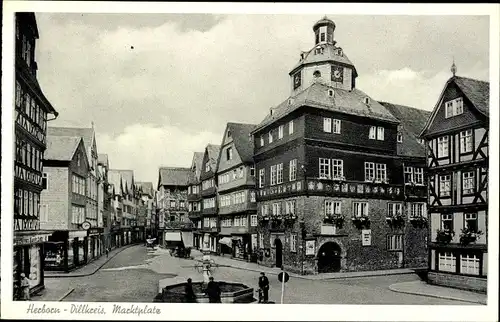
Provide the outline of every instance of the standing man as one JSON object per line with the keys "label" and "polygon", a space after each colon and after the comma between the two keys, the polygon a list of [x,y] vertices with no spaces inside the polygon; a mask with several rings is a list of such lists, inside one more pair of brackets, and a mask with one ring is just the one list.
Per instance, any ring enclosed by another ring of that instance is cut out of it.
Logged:
{"label": "standing man", "polygon": [[25,301],[29,301],[30,299],[30,286],[29,281],[24,272],[20,274],[21,279],[20,283],[21,289],[21,300]]}
{"label": "standing man", "polygon": [[191,278],[188,278],[185,287],[185,302],[188,303],[196,303],[196,297],[193,289],[192,280]]}
{"label": "standing man", "polygon": [[[267,303],[268,301],[269,282],[267,277],[266,277],[264,272],[261,272],[261,276],[259,278],[259,287],[261,291],[263,294],[263,303]],[[259,301],[260,303],[261,299],[259,296]]]}
{"label": "standing man", "polygon": [[221,290],[218,284],[218,283],[215,282],[213,277],[211,276],[210,275],[209,282],[207,285],[206,292],[209,298],[209,303],[221,303]]}

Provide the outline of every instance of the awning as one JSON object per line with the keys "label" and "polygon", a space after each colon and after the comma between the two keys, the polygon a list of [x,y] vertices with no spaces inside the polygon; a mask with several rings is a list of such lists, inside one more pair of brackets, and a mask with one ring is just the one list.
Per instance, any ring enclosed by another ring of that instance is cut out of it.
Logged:
{"label": "awning", "polygon": [[232,240],[237,240],[241,241],[244,239],[240,236],[234,236],[233,235]]}
{"label": "awning", "polygon": [[185,231],[181,232],[183,242],[184,242],[185,247],[193,247],[193,233],[188,231]]}
{"label": "awning", "polygon": [[232,246],[232,242],[231,238],[225,237],[224,237],[218,241],[220,242],[218,243],[229,246],[230,247]]}
{"label": "awning", "polygon": [[181,235],[180,232],[165,232],[165,241],[179,242],[182,241]]}

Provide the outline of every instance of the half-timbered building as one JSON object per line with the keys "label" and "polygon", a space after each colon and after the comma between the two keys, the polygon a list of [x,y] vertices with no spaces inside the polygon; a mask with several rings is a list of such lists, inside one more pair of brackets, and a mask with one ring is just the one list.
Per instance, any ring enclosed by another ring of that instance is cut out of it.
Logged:
{"label": "half-timbered building", "polygon": [[44,187],[45,181],[42,175],[43,169],[42,162],[46,148],[46,142],[47,122],[55,119],[58,114],[45,96],[37,80],[37,71],[38,67],[35,57],[36,41],[39,37],[35,13],[24,12],[15,14],[15,146],[16,150],[14,165],[14,236],[13,244],[14,248],[13,274],[14,290],[14,300],[19,297],[19,288],[20,274],[24,273],[29,279],[31,293],[36,292],[44,288],[43,253],[43,243],[48,240],[49,232],[41,231],[39,218],[40,206],[40,194]]}
{"label": "half-timbered building", "polygon": [[257,249],[257,210],[255,183],[255,171],[253,159],[253,145],[251,132],[256,125],[252,124],[228,123],[224,133],[216,167],[218,199],[219,235],[220,252],[229,254],[235,258],[248,260],[252,259],[252,255]]}
{"label": "half-timbered building", "polygon": [[202,238],[202,234],[201,230],[202,226],[202,220],[201,215],[202,205],[201,186],[200,177],[202,165],[204,154],[203,152],[194,152],[192,161],[190,169],[190,173],[188,179],[188,192],[187,196],[188,206],[188,216],[193,224],[193,245],[196,249],[200,249],[203,243]]}
{"label": "half-timbered building", "polygon": [[[257,185],[258,217],[258,243],[261,253],[259,263],[269,266],[283,267],[287,270],[303,274],[314,274],[324,272],[355,271],[426,266],[426,230],[424,225],[410,225],[408,201],[420,202],[412,214],[422,214],[426,188],[424,178],[425,152],[416,139],[422,127],[416,130],[409,120],[413,115],[420,118],[419,124],[424,124],[425,113],[416,113],[410,108],[395,106],[388,108],[356,88],[357,71],[354,65],[334,39],[335,23],[326,17],[314,24],[315,45],[311,50],[301,53],[299,62],[290,73],[291,96],[273,109],[253,131],[254,156]],[[404,179],[405,168],[412,169],[413,174],[406,187]],[[391,108],[398,112],[397,117],[390,112]]]}
{"label": "half-timbered building", "polygon": [[452,71],[454,75],[447,81],[429,120],[421,134],[427,145],[428,187],[428,209],[430,217],[429,264],[428,281],[432,283],[485,292],[487,286],[488,238],[488,144],[489,122],[489,83],[464,77],[455,76],[456,68],[453,64]]}

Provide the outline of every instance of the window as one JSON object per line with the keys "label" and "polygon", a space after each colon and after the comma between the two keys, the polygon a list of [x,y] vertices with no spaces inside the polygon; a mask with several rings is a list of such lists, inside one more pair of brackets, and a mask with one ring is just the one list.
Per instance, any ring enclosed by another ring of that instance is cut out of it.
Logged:
{"label": "window", "polygon": [[404,170],[404,182],[407,183],[412,183],[413,181],[413,167],[405,167]]}
{"label": "window", "polygon": [[446,102],[445,105],[445,117],[447,118],[462,114],[463,112],[463,99],[464,98],[460,97]]}
{"label": "window", "polygon": [[376,167],[376,176],[375,180],[378,182],[385,182],[387,181],[386,164],[378,164],[377,162]]}
{"label": "window", "polygon": [[264,137],[262,136],[260,136],[260,143],[261,147],[264,146]]}
{"label": "window", "polygon": [[288,130],[288,134],[291,135],[294,133],[294,123],[292,119],[289,123]]}
{"label": "window", "polygon": [[48,173],[44,172],[42,175],[42,185],[43,189],[47,190],[49,186],[48,185],[48,177],[49,177]]}
{"label": "window", "polygon": [[402,143],[403,141],[403,136],[401,132],[398,132],[397,135],[397,141],[398,143]]}
{"label": "window", "polygon": [[261,232],[259,235],[259,248],[264,248],[264,236]]}
{"label": "window", "polygon": [[256,195],[255,191],[250,191],[250,202],[256,202]]}
{"label": "window", "polygon": [[205,165],[205,172],[209,172],[210,170],[210,164],[208,160]]}
{"label": "window", "polygon": [[255,175],[255,166],[252,165],[250,168],[250,176],[254,177]]}
{"label": "window", "polygon": [[326,200],[325,203],[325,216],[338,215],[342,214],[341,213],[341,201],[332,201]]}
{"label": "window", "polygon": [[343,172],[343,160],[336,159],[332,159],[332,170],[333,178],[342,178],[344,177]]}
{"label": "window", "polygon": [[170,203],[170,208],[175,208],[176,206],[176,201],[175,200],[171,200]]}
{"label": "window", "polygon": [[424,203],[411,203],[409,206],[409,216],[410,218],[421,217],[426,217],[426,212],[425,208],[426,204]]}
{"label": "window", "polygon": [[295,200],[289,200],[291,201],[286,201],[285,206],[285,214],[290,215],[295,215]]}
{"label": "window", "polygon": [[85,195],[85,183],[86,185],[85,179],[76,175],[73,175],[72,180],[72,192],[81,195]]}
{"label": "window", "polygon": [[279,203],[273,203],[273,215],[275,216],[277,216],[281,215],[281,204]]}
{"label": "window", "polygon": [[439,176],[439,195],[442,197],[446,197],[450,196],[451,192],[451,185],[450,180],[451,182],[451,176],[449,175],[443,175]]}
{"label": "window", "polygon": [[365,162],[365,181],[373,181],[375,178],[375,164],[372,162]]}
{"label": "window", "polygon": [[210,228],[214,228],[217,227],[217,217],[210,217]]}
{"label": "window", "polygon": [[257,215],[251,215],[250,220],[250,222],[251,220],[250,225],[253,227],[257,226]]}
{"label": "window", "polygon": [[283,163],[281,163],[277,165],[277,184],[279,184],[283,183]]}
{"label": "window", "polygon": [[473,151],[473,141],[472,130],[468,130],[460,132],[460,152],[463,153],[469,153]]}
{"label": "window", "polygon": [[21,106],[22,98],[22,91],[20,83],[16,80],[16,88],[15,99],[15,103],[16,107],[20,107]]}
{"label": "window", "polygon": [[269,213],[268,209],[269,211],[269,209],[268,205],[262,205],[261,211],[263,216],[267,216]]}
{"label": "window", "polygon": [[227,161],[232,160],[232,148],[230,147],[226,149],[226,159]]}
{"label": "window", "polygon": [[453,231],[453,219],[452,214],[441,214],[441,229],[445,231]]}
{"label": "window", "polygon": [[403,235],[393,235],[391,236],[387,236],[387,250],[394,251],[402,251],[403,249]]}
{"label": "window", "polygon": [[213,208],[215,207],[215,198],[207,198],[209,199],[204,199],[203,201],[203,205],[204,209]]}
{"label": "window", "polygon": [[281,124],[278,128],[278,139],[282,139],[283,138],[284,126],[282,125]]}
{"label": "window", "polygon": [[402,215],[402,204],[400,203],[388,203],[388,216],[390,217]]}
{"label": "window", "polygon": [[272,166],[271,167],[271,185],[276,185],[277,173],[277,167],[278,166],[274,165]]}
{"label": "window", "polygon": [[462,174],[463,182],[463,193],[464,195],[469,194],[473,194],[475,190],[475,176],[473,171],[469,171],[471,172],[465,172]]}
{"label": "window", "polygon": [[377,127],[377,140],[384,140],[384,128],[382,127]]}
{"label": "window", "polygon": [[423,172],[423,168],[414,168],[414,180],[415,184],[417,184],[422,185],[424,183]]}
{"label": "window", "polygon": [[341,120],[337,119],[333,119],[333,133],[338,134],[342,133],[341,132]]}
{"label": "window", "polygon": [[329,118],[324,118],[323,121],[323,131],[329,133],[333,132],[332,131],[332,120]]}
{"label": "window", "polygon": [[205,217],[203,223],[203,227],[208,228],[210,225],[210,219],[209,217]]}
{"label": "window", "polygon": [[184,208],[185,206],[185,201],[181,200],[180,203],[180,208]]}
{"label": "window", "polygon": [[289,165],[289,181],[293,181],[296,180],[297,170],[297,159],[292,159],[294,160],[290,160]]}
{"label": "window", "polygon": [[478,230],[478,223],[477,214],[475,213],[465,213],[464,216],[465,228],[472,232],[477,232]]}
{"label": "window", "polygon": [[376,128],[375,126],[371,126],[369,132],[369,139],[376,139]]}
{"label": "window", "polygon": [[291,234],[290,237],[290,251],[292,252],[296,252],[297,250],[296,251],[297,245],[297,234]]}
{"label": "window", "polygon": [[448,155],[448,136],[438,137],[438,158],[445,157],[449,156]]}
{"label": "window", "polygon": [[368,203],[364,202],[353,202],[353,216],[356,217],[361,217],[368,216]]}
{"label": "window", "polygon": [[265,173],[265,169],[260,169],[259,172],[259,188],[263,188],[264,186]]}
{"label": "window", "polygon": [[319,161],[319,178],[322,179],[327,179],[331,178],[330,170],[331,160],[329,159],[320,158]]}
{"label": "window", "polygon": [[234,226],[237,227],[241,226],[241,220],[240,216],[235,216],[234,219]]}
{"label": "window", "polygon": [[270,143],[274,142],[273,141],[273,138],[271,130],[268,134],[269,142]]}
{"label": "window", "polygon": [[440,252],[439,255],[438,263],[438,267],[439,271],[454,272],[456,272],[456,258],[453,253],[449,252]]}
{"label": "window", "polygon": [[459,257],[461,257],[460,269],[460,273],[464,274],[479,275],[479,268],[480,262],[479,258],[475,255],[467,254],[463,254]]}

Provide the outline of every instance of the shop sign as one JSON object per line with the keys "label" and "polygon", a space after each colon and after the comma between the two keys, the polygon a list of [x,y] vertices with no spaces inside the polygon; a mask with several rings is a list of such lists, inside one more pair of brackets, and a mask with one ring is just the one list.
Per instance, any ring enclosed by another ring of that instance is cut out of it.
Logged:
{"label": "shop sign", "polygon": [[89,235],[94,234],[98,234],[102,232],[102,229],[100,228],[93,228],[89,229]]}
{"label": "shop sign", "polygon": [[307,240],[306,243],[306,255],[315,255],[315,240]]}
{"label": "shop sign", "polygon": [[362,246],[370,246],[371,244],[371,230],[362,230]]}
{"label": "shop sign", "polygon": [[42,243],[48,241],[48,236],[50,235],[32,235],[28,236],[15,236],[14,239],[14,246],[25,245],[40,243]]}

